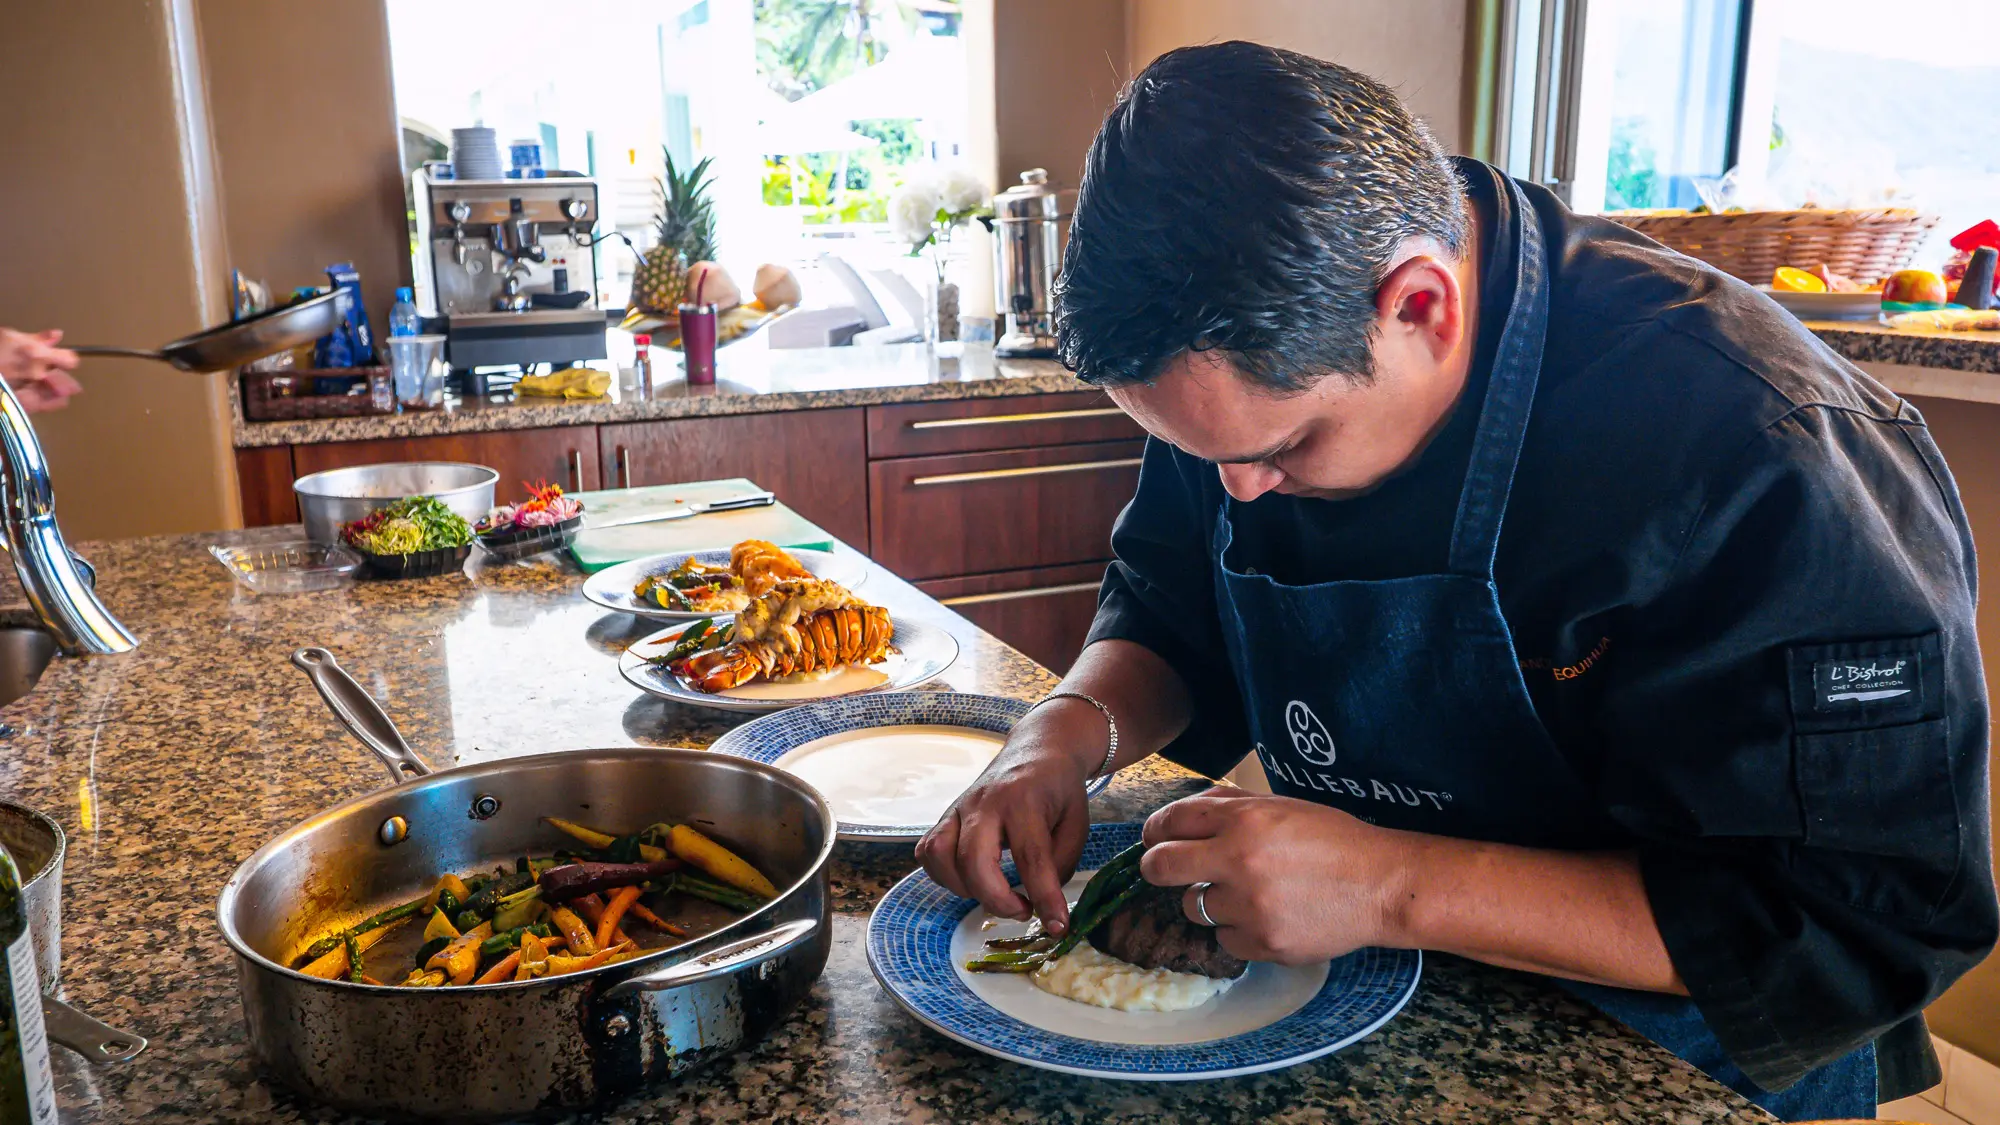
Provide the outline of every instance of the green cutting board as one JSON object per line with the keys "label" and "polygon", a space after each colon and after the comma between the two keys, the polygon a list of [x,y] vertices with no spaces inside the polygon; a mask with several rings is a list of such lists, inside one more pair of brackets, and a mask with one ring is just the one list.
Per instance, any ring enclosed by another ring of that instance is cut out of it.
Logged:
{"label": "green cutting board", "polygon": [[745,539],[763,539],[788,548],[832,550],[833,537],[780,503],[758,508],[703,514],[679,520],[591,531],[590,525],[674,510],[696,501],[718,501],[762,490],[752,480],[738,478],[575,494],[586,510],[585,524],[571,544],[571,555],[587,574],[640,557],[672,552],[726,549]]}

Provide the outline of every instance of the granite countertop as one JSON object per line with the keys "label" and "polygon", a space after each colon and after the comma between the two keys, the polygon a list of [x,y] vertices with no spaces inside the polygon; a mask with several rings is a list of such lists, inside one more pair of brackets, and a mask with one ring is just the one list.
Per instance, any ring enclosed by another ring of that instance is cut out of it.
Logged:
{"label": "granite countertop", "polygon": [[1952,331],[1894,328],[1873,322],[1808,321],[1806,326],[1845,358],[1857,363],[1891,364],[1979,373],[2000,373],[2000,331]]}
{"label": "granite countertop", "polygon": [[[1082,390],[1087,389],[1056,361],[995,359],[990,349],[970,349],[958,357],[936,357],[923,344],[771,351],[756,340],[720,351],[718,383],[708,387],[690,387],[678,374],[678,357],[658,351],[663,378],[650,395],[639,396],[630,387],[630,344],[624,340],[625,354],[611,357],[620,372],[607,399],[575,402],[501,395],[453,402],[446,410],[363,417],[251,423],[242,417],[240,400],[232,395],[233,441],[237,448],[461,433]],[[1808,322],[1808,327],[1844,357],[1856,362],[1883,363],[1981,373],[2000,373],[2000,333],[1901,330],[1860,322]]]}
{"label": "granite countertop", "polygon": [[[381,766],[338,727],[287,655],[300,646],[325,645],[382,701],[417,750],[439,766],[587,745],[705,745],[739,719],[655,701],[626,686],[615,671],[617,652],[648,627],[583,603],[575,570],[544,558],[434,580],[368,583],[344,591],[262,598],[236,588],[204,548],[214,541],[273,541],[298,529],[85,544],[108,604],[142,639],[135,653],[56,662],[33,693],[0,711],[0,794],[51,812],[71,834],[64,890],[64,987],[71,1002],[152,1039],[146,1053],[126,1066],[93,1069],[65,1050],[54,1051],[65,1122],[328,1122],[346,1119],[265,1084],[249,1058],[231,955],[214,927],[214,897],[235,866],[267,839],[313,812],[381,785]],[[1769,1121],[1762,1113],[1683,1063],[1536,978],[1434,956],[1409,1008],[1362,1044],[1313,1063],[1251,1078],[1175,1084],[1120,1083],[1065,1077],[995,1060],[933,1034],[897,1009],[871,978],[862,949],[868,911],[914,865],[907,846],[840,844],[832,868],[837,930],[829,967],[801,1008],[762,1042],[706,1072],[583,1119],[597,1121],[968,1121],[1032,1122],[1301,1121]],[[877,567],[864,586],[871,599],[952,630],[965,650],[939,686],[1027,698],[1048,690],[1052,675]],[[1162,762],[1128,768],[1093,806],[1099,820],[1132,820],[1203,783]]]}
{"label": "granite countertop", "polygon": [[968,348],[961,357],[939,357],[922,344],[861,347],[770,350],[758,338],[718,352],[718,378],[714,386],[690,387],[681,376],[678,355],[656,348],[658,373],[652,394],[641,396],[630,387],[631,347],[628,335],[612,331],[612,364],[620,370],[607,399],[576,401],[504,395],[456,401],[443,410],[360,417],[251,423],[243,418],[240,396],[233,396],[233,442],[237,448],[692,417],[1083,390],[1087,388],[1057,362],[1045,359],[996,359],[991,348]]}

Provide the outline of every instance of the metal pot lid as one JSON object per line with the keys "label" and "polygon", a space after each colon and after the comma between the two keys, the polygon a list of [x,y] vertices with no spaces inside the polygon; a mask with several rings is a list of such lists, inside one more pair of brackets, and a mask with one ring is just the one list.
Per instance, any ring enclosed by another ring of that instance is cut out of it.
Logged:
{"label": "metal pot lid", "polygon": [[1057,220],[1068,216],[1067,204],[1072,193],[1058,189],[1049,183],[1047,169],[1033,168],[1020,173],[1021,183],[998,194],[993,201],[996,221]]}

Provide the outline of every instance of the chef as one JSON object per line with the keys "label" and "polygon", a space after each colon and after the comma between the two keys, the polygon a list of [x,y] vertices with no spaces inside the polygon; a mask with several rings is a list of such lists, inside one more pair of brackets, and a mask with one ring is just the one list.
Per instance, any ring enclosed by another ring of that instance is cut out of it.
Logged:
{"label": "chef", "polygon": [[[1988,710],[1974,628],[1975,551],[1952,478],[1917,411],[1849,365],[1753,289],[1473,160],[1451,160],[1386,87],[1346,68],[1246,42],[1171,51],[1131,81],[1090,148],[1058,299],[1060,357],[1150,431],[1136,494],[1121,516],[1089,643],[1058,690],[1021,720],[1002,753],[918,849],[932,877],[999,914],[1068,925],[1062,889],[1087,837],[1086,781],[1155,753],[1216,778],[1253,754],[1275,795],[1222,788],[1166,806],[1146,823],[1145,878],[1186,890],[1183,909],[1237,956],[1297,964],[1373,945],[1431,948],[1548,976],[1785,1119],[1854,1117],[1939,1080],[1921,1009],[1991,949],[1997,932],[1987,801]],[[1002,848],[1019,864],[1019,889],[1002,877]]]}

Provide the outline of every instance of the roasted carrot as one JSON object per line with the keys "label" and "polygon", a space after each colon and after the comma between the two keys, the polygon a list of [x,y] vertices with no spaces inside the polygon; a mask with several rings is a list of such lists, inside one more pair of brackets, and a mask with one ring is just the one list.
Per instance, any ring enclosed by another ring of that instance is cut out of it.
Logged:
{"label": "roasted carrot", "polygon": [[384,982],[376,979],[364,973],[361,977],[361,983],[379,987],[384,986]]}
{"label": "roasted carrot", "polygon": [[613,945],[612,937],[617,931],[619,922],[642,891],[637,884],[620,888],[613,892],[595,931],[595,939],[600,949]]}
{"label": "roasted carrot", "polygon": [[472,981],[477,969],[480,943],[492,935],[492,923],[482,922],[453,940],[444,948],[432,956],[425,965],[425,969],[444,969],[452,985],[463,985]]}
{"label": "roasted carrot", "polygon": [[[602,850],[608,847],[617,840],[614,836],[570,821],[544,816],[543,821],[590,847]],[[650,862],[657,861],[667,858],[667,851],[654,845],[640,843],[638,850],[642,858]]]}
{"label": "roasted carrot", "polygon": [[522,962],[522,953],[518,950],[505,956],[472,982],[478,984],[498,983],[512,978],[516,969]]}
{"label": "roasted carrot", "polygon": [[583,920],[574,912],[566,907],[557,906],[551,909],[550,920],[565,938],[571,951],[580,956],[587,956],[598,951],[593,935]]}
{"label": "roasted carrot", "polygon": [[[570,904],[592,929],[594,934],[605,913],[605,905],[595,892],[572,900]],[[612,936],[615,943],[630,940],[629,936],[620,928],[616,928]],[[599,940],[597,944],[601,947],[613,943]]]}
{"label": "roasted carrot", "polygon": [[635,900],[628,908],[629,914],[652,927],[677,937],[689,937],[689,931],[665,920]]}
{"label": "roasted carrot", "polygon": [[556,955],[550,956],[548,975],[560,975],[593,969],[606,963],[613,957],[630,949],[629,943],[600,950],[587,956],[578,958]]}
{"label": "roasted carrot", "polygon": [[776,887],[762,873],[730,850],[687,825],[675,825],[670,828],[669,841],[676,856],[724,883],[768,900],[777,897]]}

